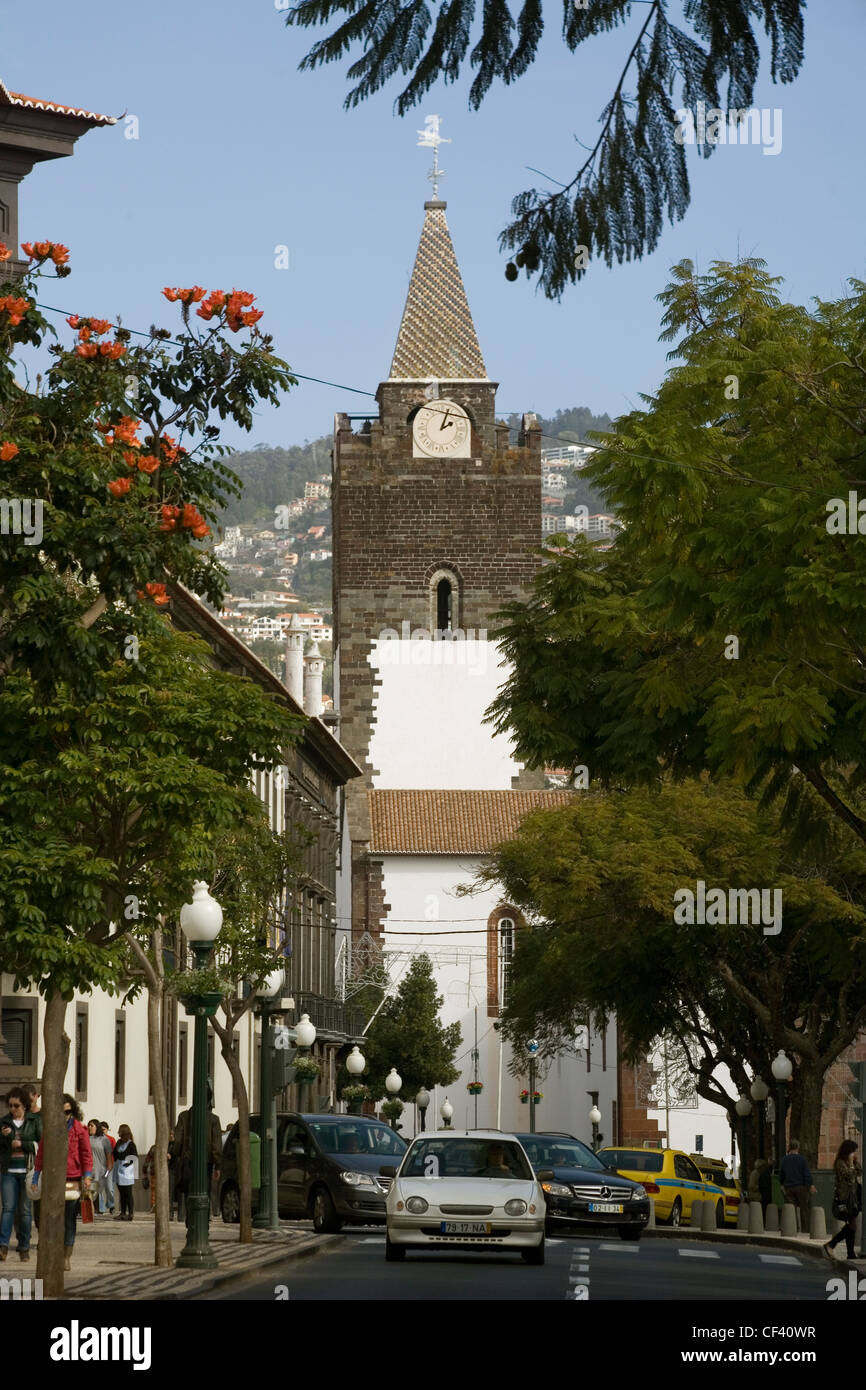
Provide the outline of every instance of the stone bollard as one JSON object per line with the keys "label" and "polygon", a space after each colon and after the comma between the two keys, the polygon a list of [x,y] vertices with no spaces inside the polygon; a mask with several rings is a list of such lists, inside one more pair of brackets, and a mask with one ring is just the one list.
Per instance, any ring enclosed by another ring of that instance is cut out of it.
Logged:
{"label": "stone bollard", "polygon": [[649,1200],[649,1218],[645,1229],[654,1229],[656,1225],[655,1204],[654,1200],[650,1195]]}
{"label": "stone bollard", "polygon": [[702,1210],[705,1204],[704,1199],[696,1199],[692,1202],[689,1225],[692,1229],[702,1229]]}
{"label": "stone bollard", "polygon": [[827,1238],[826,1219],[826,1215],[823,1207],[819,1206],[812,1206],[810,1216],[810,1239],[825,1241]]}
{"label": "stone bollard", "polygon": [[780,1229],[779,1208],[773,1203],[769,1203],[767,1210],[767,1214],[765,1230],[769,1233],[779,1233]]}
{"label": "stone bollard", "polygon": [[717,1228],[716,1217],[716,1200],[706,1200],[702,1203],[701,1222],[701,1229],[704,1231],[712,1231]]}
{"label": "stone bollard", "polygon": [[750,1234],[763,1234],[764,1228],[762,1206],[760,1201],[751,1201],[749,1204],[749,1224],[748,1229]]}
{"label": "stone bollard", "polygon": [[791,1203],[785,1203],[781,1210],[781,1234],[788,1237],[797,1235],[797,1208]]}
{"label": "stone bollard", "polygon": [[738,1209],[736,1229],[742,1231],[749,1231],[749,1204],[745,1199],[741,1199]]}

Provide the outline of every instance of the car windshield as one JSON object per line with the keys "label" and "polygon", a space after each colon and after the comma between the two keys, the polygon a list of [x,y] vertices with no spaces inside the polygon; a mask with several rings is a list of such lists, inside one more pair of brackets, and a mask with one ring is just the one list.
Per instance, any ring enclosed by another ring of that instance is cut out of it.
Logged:
{"label": "car windshield", "polygon": [[532,1180],[533,1174],[520,1147],[514,1141],[478,1139],[449,1139],[431,1136],[414,1142],[407,1155],[400,1173],[400,1177],[484,1177],[523,1180]]}
{"label": "car windshield", "polygon": [[635,1150],[611,1149],[604,1151],[603,1157],[606,1167],[630,1171],[659,1173],[663,1170],[664,1157],[663,1152],[656,1150]]}
{"label": "car windshield", "polygon": [[521,1142],[529,1157],[531,1163],[536,1170],[560,1167],[576,1167],[592,1171],[606,1171],[605,1165],[598,1159],[591,1149],[580,1141],[562,1139],[551,1136],[521,1136]]}
{"label": "car windshield", "polygon": [[356,1154],[395,1157],[402,1157],[406,1150],[406,1141],[384,1124],[357,1119],[341,1121],[309,1121],[309,1127],[324,1153],[335,1155],[349,1155]]}

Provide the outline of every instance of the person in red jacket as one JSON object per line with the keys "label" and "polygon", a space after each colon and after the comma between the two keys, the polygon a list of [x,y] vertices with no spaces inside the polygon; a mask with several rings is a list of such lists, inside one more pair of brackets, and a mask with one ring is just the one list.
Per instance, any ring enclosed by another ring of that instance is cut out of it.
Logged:
{"label": "person in red jacket", "polygon": [[[93,1158],[87,1131],[82,1122],[82,1111],[72,1096],[63,1094],[63,1107],[68,1136],[67,1168],[66,1172],[67,1188],[67,1199],[65,1205],[64,1251],[65,1255],[64,1269],[71,1270],[71,1260],[81,1202],[81,1192],[89,1192],[93,1175]],[[44,1140],[40,1140],[35,1162],[35,1172],[41,1172],[42,1167]],[[77,1188],[78,1197],[70,1198],[72,1187]]]}

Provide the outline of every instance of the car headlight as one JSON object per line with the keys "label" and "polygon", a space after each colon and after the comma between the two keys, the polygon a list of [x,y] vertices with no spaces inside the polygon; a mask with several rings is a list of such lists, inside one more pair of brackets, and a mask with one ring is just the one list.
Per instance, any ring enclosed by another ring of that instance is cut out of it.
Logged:
{"label": "car headlight", "polygon": [[570,1188],[562,1183],[554,1182],[545,1182],[541,1184],[544,1191],[550,1195],[563,1196],[568,1197],[572,1195]]}
{"label": "car headlight", "polygon": [[527,1203],[521,1199],[511,1199],[505,1203],[504,1211],[507,1215],[515,1217],[524,1215],[527,1210]]}
{"label": "car headlight", "polygon": [[419,1196],[411,1196],[406,1203],[406,1209],[413,1214],[424,1214],[428,1209],[428,1204],[426,1200]]}
{"label": "car headlight", "polygon": [[344,1171],[341,1176],[344,1183],[357,1187],[368,1187],[375,1188],[376,1185],[372,1176],[366,1173],[351,1171]]}

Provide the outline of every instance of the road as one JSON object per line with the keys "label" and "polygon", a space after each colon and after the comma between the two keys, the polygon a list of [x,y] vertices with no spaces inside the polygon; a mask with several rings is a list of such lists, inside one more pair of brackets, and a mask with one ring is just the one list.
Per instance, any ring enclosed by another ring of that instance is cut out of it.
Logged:
{"label": "road", "polygon": [[304,1301],[407,1301],[566,1300],[575,1297],[592,1301],[640,1300],[645,1301],[827,1301],[827,1282],[834,1272],[827,1262],[790,1252],[769,1253],[752,1246],[731,1247],[687,1240],[650,1238],[631,1245],[618,1239],[571,1237],[547,1240],[547,1261],[543,1268],[529,1268],[514,1254],[451,1252],[410,1252],[402,1264],[385,1264],[382,1230],[352,1230],[319,1254],[270,1268],[266,1277],[238,1283],[212,1297],[220,1301],[272,1301],[278,1297]]}

